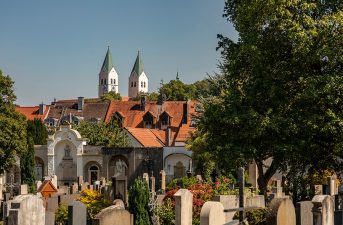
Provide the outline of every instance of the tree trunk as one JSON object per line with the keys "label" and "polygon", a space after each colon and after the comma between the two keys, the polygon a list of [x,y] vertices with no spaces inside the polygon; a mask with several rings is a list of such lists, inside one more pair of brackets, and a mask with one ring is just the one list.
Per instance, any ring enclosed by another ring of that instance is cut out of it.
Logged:
{"label": "tree trunk", "polygon": [[264,174],[263,169],[264,163],[263,165],[263,160],[259,161],[255,160],[258,170],[258,178],[257,180],[259,188],[259,194],[264,195],[266,199],[267,195],[267,185],[272,176],[276,173],[277,169],[276,169],[274,161],[273,160],[270,166],[265,172]]}

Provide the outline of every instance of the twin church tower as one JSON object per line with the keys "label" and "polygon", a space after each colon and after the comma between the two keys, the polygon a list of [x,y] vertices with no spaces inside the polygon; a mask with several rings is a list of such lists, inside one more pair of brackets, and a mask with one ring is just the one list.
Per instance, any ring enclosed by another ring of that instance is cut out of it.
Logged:
{"label": "twin church tower", "polygon": [[[118,75],[114,67],[112,60],[112,56],[109,48],[109,46],[102,66],[99,75],[98,94],[99,98],[103,95],[111,91],[118,93],[119,82]],[[139,51],[135,61],[133,68],[129,77],[128,88],[128,97],[132,98],[136,97],[140,93],[148,93],[148,78],[144,71],[144,67]]]}

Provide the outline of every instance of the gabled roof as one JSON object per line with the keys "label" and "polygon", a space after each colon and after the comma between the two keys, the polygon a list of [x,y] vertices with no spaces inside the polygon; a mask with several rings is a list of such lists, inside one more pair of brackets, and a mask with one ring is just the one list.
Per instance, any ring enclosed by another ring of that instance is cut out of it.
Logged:
{"label": "gabled roof", "polygon": [[72,99],[74,100],[62,100],[56,101],[52,106],[51,104],[50,110],[47,116],[49,118],[54,118],[60,120],[62,117],[70,115],[78,117],[82,117],[86,120],[88,121],[94,118],[102,120],[105,118],[108,108],[110,103],[107,101],[103,102],[98,100],[99,101],[97,101],[93,99],[87,100],[89,99],[85,99],[83,108],[80,112],[77,108],[78,100],[76,99]]}
{"label": "gabled roof", "polygon": [[56,191],[57,193],[57,191],[56,187],[52,184],[51,180],[44,180],[43,182],[38,189],[37,192],[41,192],[48,188],[50,188],[50,190]]}
{"label": "gabled roof", "polygon": [[139,76],[140,76],[144,70],[143,62],[142,61],[140,56],[140,52],[138,50],[138,52],[134,66],[131,72],[132,75],[134,71],[138,77]]}
{"label": "gabled roof", "polygon": [[39,106],[26,107],[22,107],[20,106],[15,108],[20,113],[22,114],[29,120],[39,119],[43,121],[46,117],[49,111],[50,107],[51,106],[46,106],[43,115],[40,115],[39,112]]}
{"label": "gabled roof", "polygon": [[111,53],[110,52],[109,45],[108,48],[103,64],[101,70],[101,72],[104,72],[109,73],[114,66],[113,66]]}
{"label": "gabled roof", "polygon": [[142,144],[143,147],[161,147],[165,146],[163,144],[150,129],[142,128],[124,128],[141,144]]}

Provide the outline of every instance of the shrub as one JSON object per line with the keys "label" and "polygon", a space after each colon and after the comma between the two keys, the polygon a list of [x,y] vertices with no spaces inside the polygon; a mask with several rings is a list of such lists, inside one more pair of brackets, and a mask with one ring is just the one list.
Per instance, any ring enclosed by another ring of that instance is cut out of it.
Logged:
{"label": "shrub", "polygon": [[156,213],[159,219],[160,224],[167,225],[174,225],[175,223],[175,209],[174,211],[175,206],[174,206],[172,201],[171,198],[167,198],[164,202],[163,200],[162,206],[157,207],[157,209]]}
{"label": "shrub", "polygon": [[96,191],[94,190],[86,189],[81,192],[81,196],[77,199],[82,202],[86,205],[87,208],[88,220],[93,219],[94,219],[96,214],[97,214],[103,209],[111,205],[111,202],[105,199],[103,195]]}
{"label": "shrub", "polygon": [[55,220],[57,224],[62,225],[67,225],[68,223],[68,209],[67,205],[63,204],[60,204],[56,212],[55,213]]}

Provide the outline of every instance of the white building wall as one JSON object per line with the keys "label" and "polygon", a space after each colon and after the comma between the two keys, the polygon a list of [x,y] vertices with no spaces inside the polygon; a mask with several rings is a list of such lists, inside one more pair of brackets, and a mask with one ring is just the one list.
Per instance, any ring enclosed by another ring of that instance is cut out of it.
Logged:
{"label": "white building wall", "polygon": [[138,82],[139,84],[138,89],[138,93],[143,92],[143,93],[147,93],[148,91],[148,78],[144,72],[142,72],[142,73],[139,77],[139,82]]}

